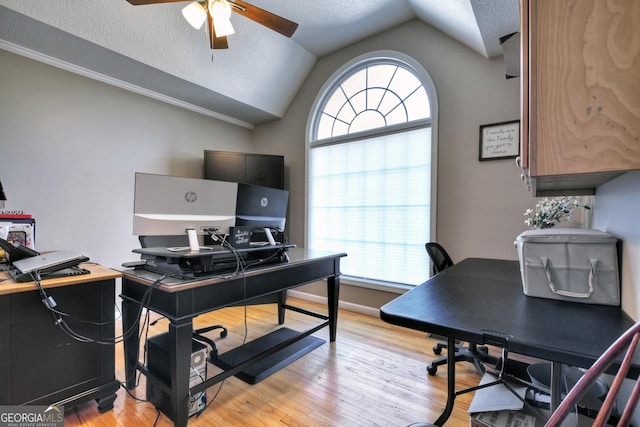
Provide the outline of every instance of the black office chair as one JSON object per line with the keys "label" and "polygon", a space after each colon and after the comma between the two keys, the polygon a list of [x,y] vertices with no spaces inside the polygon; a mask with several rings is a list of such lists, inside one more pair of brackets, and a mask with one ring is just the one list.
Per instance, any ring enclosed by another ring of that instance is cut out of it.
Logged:
{"label": "black office chair", "polygon": [[[486,362],[496,363],[497,359],[488,355],[488,347],[470,343],[468,347],[464,347],[461,343],[457,343],[454,353],[455,361],[464,361],[472,363],[480,374],[484,374],[485,370],[481,362]],[[424,245],[432,263],[432,271],[434,275],[450,267],[454,264],[451,258],[445,249],[440,244],[433,242],[429,242]],[[433,361],[427,368],[427,372],[431,375],[435,375],[437,371],[437,367],[441,365],[446,365],[448,356],[444,356]],[[440,342],[433,347],[434,354],[441,354],[443,348],[447,348],[446,342]]]}
{"label": "black office chair", "polygon": [[[432,266],[432,275],[435,275],[454,264],[448,253],[446,251],[440,244],[433,242],[427,242],[425,246],[427,253],[431,260]],[[441,354],[443,348],[447,348],[446,337],[432,334],[429,337],[441,340],[433,348],[434,353],[438,355]]]}
{"label": "black office chair", "polygon": [[450,267],[454,264],[451,258],[445,249],[439,244],[435,242],[429,242],[425,244],[425,248],[429,257],[430,257],[432,264],[432,270],[433,276],[445,269]]}

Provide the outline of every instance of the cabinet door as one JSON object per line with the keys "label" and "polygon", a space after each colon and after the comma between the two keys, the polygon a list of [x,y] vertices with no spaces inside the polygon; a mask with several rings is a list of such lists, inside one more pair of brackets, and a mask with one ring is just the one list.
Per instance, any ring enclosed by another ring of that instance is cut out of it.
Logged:
{"label": "cabinet door", "polygon": [[532,177],[632,170],[640,167],[640,2],[623,0],[529,0],[530,50],[529,115],[530,173]]}
{"label": "cabinet door", "polygon": [[284,156],[275,155],[244,153],[212,151],[213,150],[204,150],[204,174],[206,179],[243,183],[263,186],[284,189]]}
{"label": "cabinet door", "polygon": [[0,405],[7,405],[11,404],[11,389],[10,385],[12,376],[10,363],[12,355],[11,350],[11,295],[2,295],[0,298],[0,381]]}
{"label": "cabinet door", "polygon": [[529,115],[530,114],[529,107],[530,102],[529,89],[529,43],[530,39],[529,20],[529,0],[520,0],[520,30],[521,36],[520,41],[521,91],[521,127],[520,150],[519,165],[523,168],[523,173],[527,174],[529,166],[529,134],[530,130]]}
{"label": "cabinet door", "polygon": [[245,178],[245,155],[240,153],[224,152],[205,150],[204,155],[204,175],[206,179],[223,181],[238,182],[244,182]]}
{"label": "cabinet door", "polygon": [[254,155],[248,154],[246,157],[246,172],[245,183],[283,189],[284,187],[284,157],[272,155]]}
{"label": "cabinet door", "polygon": [[[112,341],[115,334],[114,318],[115,296],[115,280],[106,280],[52,288],[46,291],[57,303],[57,309],[69,315],[64,320],[72,332],[66,333],[56,324],[50,312],[45,308],[37,291],[21,292],[10,295],[10,330],[9,335],[2,335],[3,345],[11,354],[3,363],[11,369],[10,381],[2,385],[9,389],[9,401],[3,400],[0,404],[34,404],[43,405],[68,400],[86,401],[99,387],[115,382],[115,344],[101,344],[74,339],[70,334],[74,333],[98,341]],[[0,393],[3,399],[7,398],[5,393]]]}
{"label": "cabinet door", "polygon": [[516,159],[516,164],[521,168],[522,172],[520,177],[525,183],[528,189],[531,190],[530,180],[529,163],[530,156],[529,151],[529,145],[530,124],[529,119],[530,115],[529,74],[530,50],[529,9],[530,5],[529,0],[520,0],[519,4],[520,8],[520,75],[521,83],[520,87],[521,105],[520,148],[520,154]]}

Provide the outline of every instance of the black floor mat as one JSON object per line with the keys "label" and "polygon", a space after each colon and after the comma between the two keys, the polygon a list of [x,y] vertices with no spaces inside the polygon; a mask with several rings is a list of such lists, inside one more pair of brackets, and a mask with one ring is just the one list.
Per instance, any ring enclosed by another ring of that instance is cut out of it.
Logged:
{"label": "black floor mat", "polygon": [[[255,384],[286,366],[316,348],[325,343],[327,341],[311,336],[307,336],[299,341],[250,366],[244,370],[236,374],[236,377],[250,384]],[[211,360],[212,363],[221,368],[226,370],[232,367],[240,364],[254,356],[263,352],[299,334],[299,332],[288,328],[282,328],[255,340],[249,342],[238,348],[229,351],[221,355],[215,360]]]}

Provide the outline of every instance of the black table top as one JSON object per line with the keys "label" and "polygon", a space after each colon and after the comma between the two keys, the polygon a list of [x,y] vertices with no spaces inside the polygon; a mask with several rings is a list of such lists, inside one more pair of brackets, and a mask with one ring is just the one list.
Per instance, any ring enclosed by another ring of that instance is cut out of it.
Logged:
{"label": "black table top", "polygon": [[495,344],[495,335],[508,339],[507,350],[521,354],[580,367],[587,367],[613,343],[615,339],[635,323],[620,307],[578,303],[531,297],[523,294],[518,261],[469,258],[444,271],[380,308],[380,316],[386,322],[426,332],[438,334],[480,344]]}

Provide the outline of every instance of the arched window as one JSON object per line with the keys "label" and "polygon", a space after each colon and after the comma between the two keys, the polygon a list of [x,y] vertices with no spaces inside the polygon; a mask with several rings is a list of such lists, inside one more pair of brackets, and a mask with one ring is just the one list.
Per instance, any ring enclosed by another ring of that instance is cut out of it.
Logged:
{"label": "arched window", "polygon": [[424,247],[425,242],[431,240],[435,208],[435,169],[432,164],[436,147],[435,140],[434,117],[437,106],[435,89],[426,71],[417,61],[397,52],[371,52],[355,59],[334,74],[319,93],[311,112],[308,127],[308,177],[307,248],[347,252],[341,266],[343,275],[366,283],[416,285],[429,278],[429,263]]}

